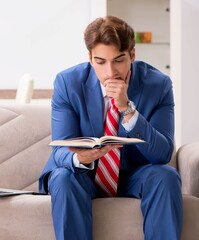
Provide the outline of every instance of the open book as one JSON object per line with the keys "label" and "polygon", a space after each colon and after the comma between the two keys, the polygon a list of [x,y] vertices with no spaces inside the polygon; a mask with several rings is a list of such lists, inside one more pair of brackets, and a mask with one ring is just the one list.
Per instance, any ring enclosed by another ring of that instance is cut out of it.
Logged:
{"label": "open book", "polygon": [[92,137],[81,137],[69,139],[61,140],[55,140],[53,141],[48,145],[53,146],[65,146],[69,147],[88,148],[99,148],[105,145],[116,144],[122,145],[127,144],[134,144],[143,143],[144,141],[140,139],[136,138],[129,138],[114,136],[104,136],[100,138]]}

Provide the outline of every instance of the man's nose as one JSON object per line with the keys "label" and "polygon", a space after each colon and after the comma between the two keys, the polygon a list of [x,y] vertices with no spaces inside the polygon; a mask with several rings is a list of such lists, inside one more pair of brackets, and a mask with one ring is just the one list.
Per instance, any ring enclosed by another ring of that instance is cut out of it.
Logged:
{"label": "man's nose", "polygon": [[111,63],[107,63],[106,69],[106,73],[108,78],[114,78],[116,75],[116,70],[113,64]]}

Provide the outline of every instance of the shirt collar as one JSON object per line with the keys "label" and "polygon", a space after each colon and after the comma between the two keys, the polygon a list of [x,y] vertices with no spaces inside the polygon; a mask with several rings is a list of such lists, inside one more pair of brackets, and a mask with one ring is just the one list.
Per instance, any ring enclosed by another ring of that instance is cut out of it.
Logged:
{"label": "shirt collar", "polygon": [[106,97],[106,92],[104,87],[100,81],[100,84],[102,92],[103,98]]}

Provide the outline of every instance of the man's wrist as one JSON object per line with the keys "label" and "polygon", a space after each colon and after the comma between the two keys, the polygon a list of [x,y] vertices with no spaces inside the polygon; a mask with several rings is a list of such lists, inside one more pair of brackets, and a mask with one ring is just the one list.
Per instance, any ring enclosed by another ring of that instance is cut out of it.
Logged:
{"label": "man's wrist", "polygon": [[138,111],[136,110],[132,117],[130,117],[129,115],[129,119],[126,119],[128,116],[125,116],[122,121],[122,125],[128,133],[129,132],[135,127],[135,126],[137,122],[139,115]]}
{"label": "man's wrist", "polygon": [[94,168],[94,163],[93,162],[89,164],[85,165],[79,162],[78,158],[76,153],[74,153],[73,158],[73,163],[76,168],[79,168],[93,170]]}
{"label": "man's wrist", "polygon": [[118,110],[122,116],[125,116],[130,114],[131,113],[133,115],[135,113],[136,109],[135,105],[133,101],[129,101],[127,102],[127,106],[126,110],[122,111],[124,110],[119,110],[118,108]]}

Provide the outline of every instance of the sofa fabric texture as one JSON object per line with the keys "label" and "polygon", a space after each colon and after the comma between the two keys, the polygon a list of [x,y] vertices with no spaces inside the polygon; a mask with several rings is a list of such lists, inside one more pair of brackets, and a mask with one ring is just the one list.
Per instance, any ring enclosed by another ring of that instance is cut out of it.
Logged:
{"label": "sofa fabric texture", "polygon": [[[49,104],[37,105],[39,104],[0,104],[0,188],[24,189],[29,190],[38,191],[38,178],[43,168],[51,153],[51,149],[48,145],[51,140],[50,113],[51,109]],[[51,214],[51,201],[49,195],[21,195],[17,196],[0,198],[0,240],[55,240]],[[143,240],[143,220],[140,208],[140,200],[128,198],[104,198],[93,200],[93,240],[108,240],[112,239],[117,240]],[[199,155],[199,143],[194,143],[183,146],[177,151],[177,155],[174,154],[172,158],[172,165],[177,167],[182,177],[183,205],[183,227],[182,240],[199,240]]]}

